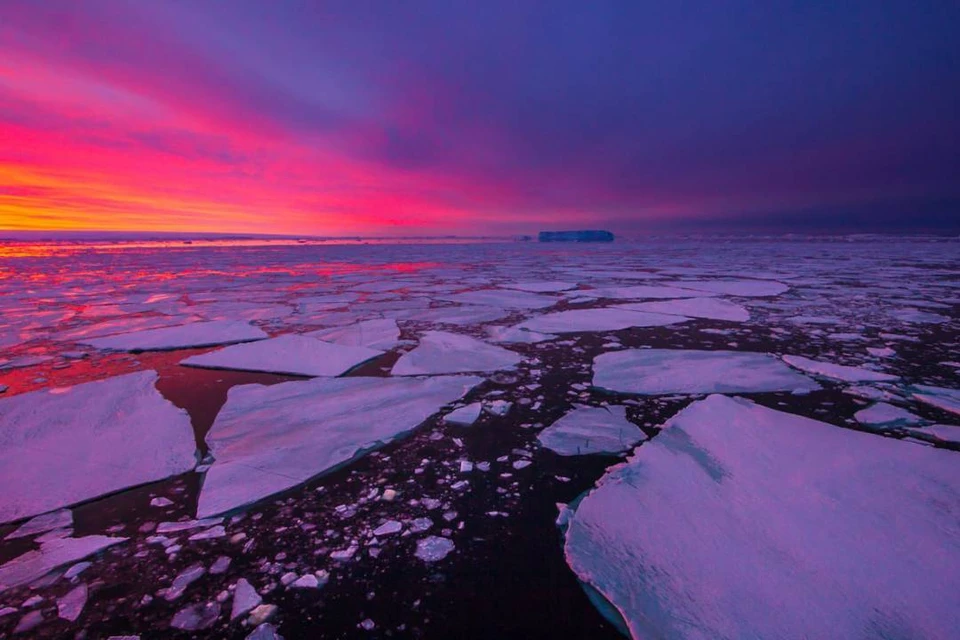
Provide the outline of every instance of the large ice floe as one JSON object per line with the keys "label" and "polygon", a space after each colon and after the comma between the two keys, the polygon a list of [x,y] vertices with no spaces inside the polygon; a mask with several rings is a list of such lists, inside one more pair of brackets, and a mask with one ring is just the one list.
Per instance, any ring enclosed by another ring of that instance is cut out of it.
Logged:
{"label": "large ice floe", "polygon": [[955,638],[960,619],[955,595],[960,591],[960,480],[955,453],[850,430],[762,407],[746,400],[715,395],[692,404],[668,421],[659,436],[641,446],[627,463],[612,469],[571,513],[566,511],[565,557],[575,573],[619,612],[632,638]]}
{"label": "large ice floe", "polygon": [[129,487],[161,479],[190,470],[196,465],[195,440],[189,416],[160,395],[154,386],[158,375],[153,371],[143,371],[71,387],[37,391],[0,399],[0,487],[0,522],[16,520],[56,509]]}
{"label": "large ice floe", "polygon": [[771,392],[776,391],[810,391],[820,388],[814,381],[792,370],[772,355],[752,352],[652,349],[633,349],[600,354],[593,361],[593,386],[611,391],[638,395]]}
{"label": "large ice floe", "polygon": [[537,435],[539,442],[545,447],[562,456],[594,454],[615,454],[627,451],[646,437],[640,429],[626,418],[626,406],[610,406],[606,407],[579,407],[566,414]]}
{"label": "large ice floe", "polygon": [[271,386],[247,385],[232,388],[206,439],[215,460],[204,480],[200,495],[197,516],[201,518],[230,511],[295,486],[351,460],[412,430],[445,405],[459,399],[483,379],[469,376],[442,376],[430,378],[379,378],[355,377],[289,382]]}
{"label": "large ice floe", "polygon": [[863,368],[841,365],[815,360],[801,356],[791,355],[784,355],[782,358],[784,362],[795,368],[814,375],[846,382],[881,382],[897,380],[897,376]]}
{"label": "large ice floe", "polygon": [[658,313],[735,322],[747,322],[750,318],[750,314],[744,307],[733,302],[716,298],[688,298],[675,300],[657,301],[619,305],[618,308],[647,312]]}
{"label": "large ice floe", "polygon": [[304,335],[345,346],[362,347],[383,350],[390,350],[399,343],[400,333],[396,320],[390,318],[367,320],[345,326],[319,330]]}
{"label": "large ice floe", "polygon": [[689,319],[681,316],[637,311],[614,307],[609,308],[577,309],[542,315],[523,322],[516,326],[517,329],[541,333],[566,333],[612,331],[635,327],[645,327],[664,326],[684,322]]}
{"label": "large ice floe", "polygon": [[38,579],[55,569],[61,566],[75,562],[116,544],[124,542],[128,538],[94,535],[78,538],[57,538],[43,542],[37,550],[29,551],[0,566],[0,592]]}
{"label": "large ice floe", "polygon": [[441,331],[429,331],[422,335],[419,346],[402,356],[395,364],[391,373],[399,376],[475,372],[491,372],[512,367],[523,360],[523,356],[513,351],[483,342],[469,336]]}
{"label": "large ice floe", "polygon": [[540,309],[552,306],[559,302],[559,298],[520,291],[514,291],[498,289],[488,289],[484,290],[471,291],[440,297],[440,299],[461,304],[486,306],[509,309]]}
{"label": "large ice floe", "polygon": [[719,294],[741,297],[760,297],[777,296],[789,290],[789,286],[779,282],[766,280],[685,280],[674,283],[680,287]]}
{"label": "large ice floe", "polygon": [[182,365],[209,368],[242,370],[308,376],[338,376],[373,358],[380,356],[385,352],[361,346],[350,346],[328,342],[312,337],[290,334],[261,341],[230,346],[211,352],[193,356],[181,361]]}
{"label": "large ice floe", "polygon": [[216,320],[205,322],[196,322],[178,326],[149,329],[88,339],[80,339],[81,343],[90,345],[98,349],[114,351],[145,351],[170,350],[193,347],[203,347],[254,341],[269,337],[263,330],[246,322],[227,320]]}

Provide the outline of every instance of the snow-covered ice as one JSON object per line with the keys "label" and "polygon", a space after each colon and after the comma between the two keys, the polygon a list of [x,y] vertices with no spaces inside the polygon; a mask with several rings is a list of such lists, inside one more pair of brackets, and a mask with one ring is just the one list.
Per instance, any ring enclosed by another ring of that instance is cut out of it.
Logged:
{"label": "snow-covered ice", "polygon": [[196,465],[194,435],[189,416],[160,395],[154,386],[158,375],[153,371],[142,371],[52,391],[42,390],[0,399],[0,487],[20,487],[17,491],[0,491],[0,523],[51,511],[121,489],[157,480],[188,471]]}
{"label": "snow-covered ice", "polygon": [[539,433],[538,440],[543,446],[562,456],[594,454],[614,454],[628,451],[637,443],[647,438],[643,432],[626,418],[626,406],[609,406],[605,407],[577,407]]}
{"label": "snow-covered ice", "polygon": [[474,424],[479,417],[482,410],[482,402],[474,402],[454,410],[444,416],[443,421],[447,423],[462,426],[470,426]]}
{"label": "snow-covered ice", "polygon": [[507,349],[486,343],[469,336],[441,331],[428,331],[421,336],[419,346],[399,358],[391,372],[395,376],[428,375],[473,372],[490,372],[512,367],[523,360],[523,356]]}
{"label": "snow-covered ice", "polygon": [[619,308],[645,312],[658,313],[735,322],[747,322],[750,318],[749,311],[740,305],[733,302],[717,298],[689,298],[684,299],[661,301],[656,301],[618,305]]}
{"label": "snow-covered ice", "polygon": [[960,588],[960,482],[954,453],[857,432],[763,407],[746,400],[715,395],[692,404],[668,421],[660,435],[639,448],[631,461],[608,472],[569,517],[564,553],[573,571],[619,611],[633,637],[708,638],[817,638],[898,637],[953,638],[960,622],[955,596]]}
{"label": "snow-covered ice", "polygon": [[198,517],[206,517],[235,509],[299,484],[411,431],[444,405],[457,400],[480,382],[481,378],[466,376],[444,376],[424,379],[408,378],[342,378],[289,382],[271,386],[247,385],[232,388],[206,439],[216,461],[207,473],[199,498]]}
{"label": "snow-covered ice", "polygon": [[391,349],[399,343],[400,331],[395,319],[387,318],[366,320],[353,324],[316,331],[304,334],[311,337],[345,346],[362,347],[386,351]]}
{"label": "snow-covered ice", "polygon": [[180,362],[184,365],[207,368],[242,370],[308,376],[339,376],[367,361],[382,355],[383,351],[360,346],[351,346],[324,341],[317,338],[291,334],[281,336],[260,341],[230,346],[211,352],[190,357]]}
{"label": "snow-covered ice", "polygon": [[746,352],[657,349],[632,349],[601,354],[593,360],[593,386],[616,392],[643,395],[722,393],[751,393],[802,390],[810,391],[820,388],[814,381],[794,371],[769,354]]}
{"label": "snow-covered ice", "polygon": [[928,385],[914,385],[912,394],[915,399],[926,404],[956,415],[960,415],[960,390],[946,388]]}
{"label": "snow-covered ice", "polygon": [[911,425],[915,424],[921,421],[919,417],[912,413],[902,408],[883,402],[878,402],[864,409],[857,411],[853,416],[859,423],[867,425],[888,428]]}
{"label": "snow-covered ice", "polygon": [[126,541],[127,538],[93,535],[77,538],[58,538],[41,543],[39,549],[28,551],[0,566],[0,592],[24,584],[29,583],[62,566],[75,562],[109,547]]}
{"label": "snow-covered ice", "polygon": [[83,343],[102,350],[117,351],[144,351],[171,350],[196,347],[204,347],[247,342],[264,339],[269,337],[263,330],[246,322],[230,320],[216,320],[218,321],[196,322],[177,326],[145,330],[111,335],[103,337],[78,340]]}

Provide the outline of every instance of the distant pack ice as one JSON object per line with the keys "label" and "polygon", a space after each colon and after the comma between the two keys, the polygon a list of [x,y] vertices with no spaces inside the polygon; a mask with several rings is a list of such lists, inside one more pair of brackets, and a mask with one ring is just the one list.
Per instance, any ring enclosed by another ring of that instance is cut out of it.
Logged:
{"label": "distant pack ice", "polygon": [[960,480],[955,453],[854,431],[766,408],[743,399],[715,396],[694,403],[669,420],[660,434],[638,448],[631,461],[609,472],[566,518],[565,558],[575,573],[614,606],[634,638],[720,639],[759,638],[917,638],[952,640],[960,626]]}
{"label": "distant pack ice", "polygon": [[42,390],[0,399],[0,488],[0,523],[43,513],[129,487],[157,480],[188,471],[195,466],[195,439],[189,416],[160,395],[154,386],[158,375],[153,371],[142,371],[64,389]]}

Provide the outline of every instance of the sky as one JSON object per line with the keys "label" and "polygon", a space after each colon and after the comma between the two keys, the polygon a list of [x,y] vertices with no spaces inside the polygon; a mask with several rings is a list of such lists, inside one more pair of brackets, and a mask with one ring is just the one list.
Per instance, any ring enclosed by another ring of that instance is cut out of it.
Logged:
{"label": "sky", "polygon": [[0,0],[0,229],[211,232],[329,235],[501,235],[569,228],[606,228],[623,234],[650,231],[960,231],[960,4],[956,0],[722,1],[445,0],[316,2],[285,0]]}

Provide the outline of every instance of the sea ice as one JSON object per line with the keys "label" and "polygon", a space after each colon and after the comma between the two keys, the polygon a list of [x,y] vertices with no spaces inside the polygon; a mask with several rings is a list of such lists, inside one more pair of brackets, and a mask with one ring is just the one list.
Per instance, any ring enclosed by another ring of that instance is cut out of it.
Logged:
{"label": "sea ice", "polygon": [[482,402],[475,402],[454,410],[444,416],[442,420],[446,423],[462,426],[470,426],[474,424],[479,417],[482,410]]}
{"label": "sea ice", "polygon": [[626,418],[626,406],[610,406],[608,407],[579,407],[566,414],[547,428],[540,432],[538,439],[543,446],[563,456],[594,454],[615,454],[627,451],[647,437],[640,429]]}
{"label": "sea ice", "polygon": [[497,289],[484,289],[486,290],[469,291],[440,297],[440,299],[455,303],[509,309],[541,309],[553,306],[558,303],[560,299],[556,297],[534,294],[528,292]]}
{"label": "sea ice", "polygon": [[673,283],[681,287],[719,294],[741,297],[758,297],[777,296],[789,290],[789,286],[780,282],[765,280],[686,280]]}
{"label": "sea ice", "polygon": [[31,582],[64,565],[73,563],[118,543],[126,542],[127,538],[93,535],[79,538],[61,538],[50,540],[41,544],[39,549],[29,551],[0,566],[0,592]]}
{"label": "sea ice", "polygon": [[418,541],[415,556],[425,562],[434,562],[442,560],[455,549],[454,542],[447,538],[436,536],[429,536]]}
{"label": "sea ice", "polygon": [[812,391],[820,388],[815,382],[795,372],[771,355],[751,352],[658,349],[633,349],[602,354],[594,358],[593,386],[616,392],[644,395],[722,393],[751,393],[800,390]]}
{"label": "sea ice", "polygon": [[915,399],[926,404],[956,415],[960,415],[960,390],[939,387],[927,385],[914,385],[912,394]]}
{"label": "sea ice", "polygon": [[337,376],[347,372],[364,362],[382,355],[382,351],[360,346],[347,346],[300,335],[288,334],[260,341],[231,346],[215,351],[190,357],[180,362],[184,365],[207,368],[243,370],[307,376]]}
{"label": "sea ice", "polygon": [[65,529],[73,527],[73,518],[71,509],[61,509],[36,516],[22,525],[16,530],[7,536],[7,540],[34,535],[57,529]]}
{"label": "sea ice", "polygon": [[488,328],[488,334],[493,342],[508,343],[521,343],[530,344],[557,339],[556,335],[547,334],[509,326],[493,326]]}
{"label": "sea ice", "polygon": [[733,302],[717,298],[689,298],[684,299],[627,304],[617,306],[620,308],[638,311],[658,313],[735,322],[747,322],[750,318],[750,313],[743,307]]}
{"label": "sea ice", "polygon": [[372,319],[359,322],[354,324],[311,332],[305,335],[325,341],[347,346],[364,347],[386,351],[393,348],[399,343],[400,332],[395,319]]}
{"label": "sea ice", "polygon": [[898,637],[953,638],[960,623],[955,597],[960,587],[960,479],[955,452],[916,446],[769,409],[745,400],[715,395],[692,404],[668,421],[661,433],[601,479],[569,518],[564,554],[573,571],[618,610],[633,638],[819,638]]}
{"label": "sea ice", "polygon": [[240,578],[237,582],[233,597],[230,619],[231,621],[247,613],[262,603],[262,598],[253,586],[245,578]]}
{"label": "sea ice", "polygon": [[232,388],[206,439],[216,460],[206,475],[199,498],[198,517],[215,515],[243,506],[306,481],[313,477],[347,462],[412,430],[443,406],[458,399],[483,380],[468,376],[446,376],[425,379],[405,378],[327,378],[283,383],[271,386],[247,385]]}
{"label": "sea ice", "polygon": [[535,293],[550,293],[563,291],[576,288],[578,284],[574,283],[555,281],[530,281],[526,282],[506,283],[499,286],[504,288],[513,289]]}
{"label": "sea ice", "polygon": [[631,285],[629,286],[603,287],[577,292],[583,295],[598,298],[623,299],[659,299],[709,297],[718,294],[679,287],[652,285]]}
{"label": "sea ice", "polygon": [[473,305],[441,307],[415,311],[403,314],[396,314],[398,319],[423,323],[462,326],[481,324],[498,320],[507,316],[508,312],[503,309],[494,307]]}
{"label": "sea ice", "polygon": [[430,331],[423,334],[418,347],[400,357],[390,373],[397,376],[496,371],[512,367],[523,360],[523,356],[507,349],[485,343],[469,336],[439,331]]}
{"label": "sea ice", "polygon": [[0,491],[0,523],[43,513],[125,488],[157,480],[188,471],[196,465],[194,434],[188,414],[162,397],[154,386],[158,375],[153,371],[142,371],[72,387],[30,392],[0,400],[0,487],[18,487],[17,491]]}
{"label": "sea ice", "polygon": [[867,425],[888,428],[915,424],[921,421],[919,417],[906,410],[884,402],[879,402],[870,406],[855,413],[854,417],[859,423]]}
{"label": "sea ice", "polygon": [[782,355],[783,361],[795,368],[814,375],[847,382],[880,382],[897,380],[897,376],[862,368],[834,364],[794,355]]}
{"label": "sea ice", "polygon": [[204,347],[246,342],[264,339],[268,337],[263,330],[246,322],[226,320],[204,322],[195,322],[179,326],[153,329],[112,335],[98,338],[78,340],[101,350],[120,351],[142,351],[171,350],[196,347]]}
{"label": "sea ice", "polygon": [[688,318],[680,316],[627,310],[621,308],[612,307],[606,308],[568,310],[535,317],[516,326],[517,329],[545,333],[563,333],[612,331],[635,327],[645,327],[662,326],[685,322]]}

